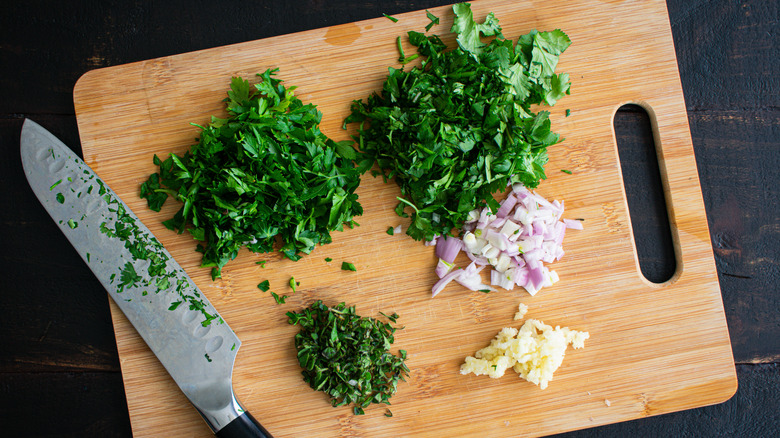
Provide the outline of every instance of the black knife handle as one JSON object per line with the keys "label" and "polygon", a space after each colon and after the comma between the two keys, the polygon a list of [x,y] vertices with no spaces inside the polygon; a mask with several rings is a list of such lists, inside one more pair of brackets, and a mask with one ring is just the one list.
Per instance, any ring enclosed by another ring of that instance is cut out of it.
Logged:
{"label": "black knife handle", "polygon": [[273,438],[271,434],[248,412],[244,412],[217,432],[214,434],[220,438]]}

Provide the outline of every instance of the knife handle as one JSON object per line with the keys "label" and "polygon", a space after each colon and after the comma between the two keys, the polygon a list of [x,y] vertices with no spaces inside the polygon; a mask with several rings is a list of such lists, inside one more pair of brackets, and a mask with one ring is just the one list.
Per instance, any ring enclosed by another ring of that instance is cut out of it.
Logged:
{"label": "knife handle", "polygon": [[248,412],[244,412],[221,429],[214,434],[220,438],[273,438],[271,434]]}

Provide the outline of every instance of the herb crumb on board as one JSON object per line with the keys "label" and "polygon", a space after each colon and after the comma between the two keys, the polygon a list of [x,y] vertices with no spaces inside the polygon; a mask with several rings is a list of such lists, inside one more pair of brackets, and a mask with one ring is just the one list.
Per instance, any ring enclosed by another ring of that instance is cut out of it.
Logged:
{"label": "herb crumb on board", "polygon": [[397,22],[400,21],[396,18],[389,15],[385,13],[381,14],[386,18],[392,21],[393,22]]}

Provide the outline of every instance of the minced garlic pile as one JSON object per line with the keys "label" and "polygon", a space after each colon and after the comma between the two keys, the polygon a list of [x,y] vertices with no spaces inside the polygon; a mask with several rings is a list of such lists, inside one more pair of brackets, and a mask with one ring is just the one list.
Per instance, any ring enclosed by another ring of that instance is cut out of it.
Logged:
{"label": "minced garlic pile", "polygon": [[493,378],[498,378],[504,375],[505,371],[511,367],[524,379],[537,385],[542,389],[546,388],[549,382],[553,377],[553,372],[561,365],[568,345],[572,344],[575,349],[584,348],[584,341],[589,338],[589,333],[558,327],[554,328],[538,320],[528,319],[519,330],[511,327],[502,329],[490,345],[476,352],[474,357],[468,356],[461,368],[461,374],[487,375]]}

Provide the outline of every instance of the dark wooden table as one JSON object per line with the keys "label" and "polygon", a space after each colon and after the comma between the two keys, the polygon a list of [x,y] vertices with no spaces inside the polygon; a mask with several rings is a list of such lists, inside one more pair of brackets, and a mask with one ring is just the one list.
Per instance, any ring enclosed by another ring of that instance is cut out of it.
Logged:
{"label": "dark wooden table", "polygon": [[[441,5],[448,1],[300,0],[236,2],[178,1],[156,4],[138,1],[43,1],[4,4],[0,18],[0,223],[2,227],[0,275],[0,436],[36,436],[126,437],[131,435],[107,295],[33,196],[20,168],[19,139],[23,118],[33,118],[80,153],[72,96],[74,82],[88,70],[354,21]],[[570,433],[565,436],[775,436],[780,430],[780,237],[780,81],[778,0],[667,0],[706,210],[740,386],[735,396],[724,404]],[[621,109],[615,120],[632,216],[644,273],[650,279],[666,279],[673,268],[664,206],[647,115],[636,108]],[[115,87],[122,89],[122,78],[117,76]]]}

